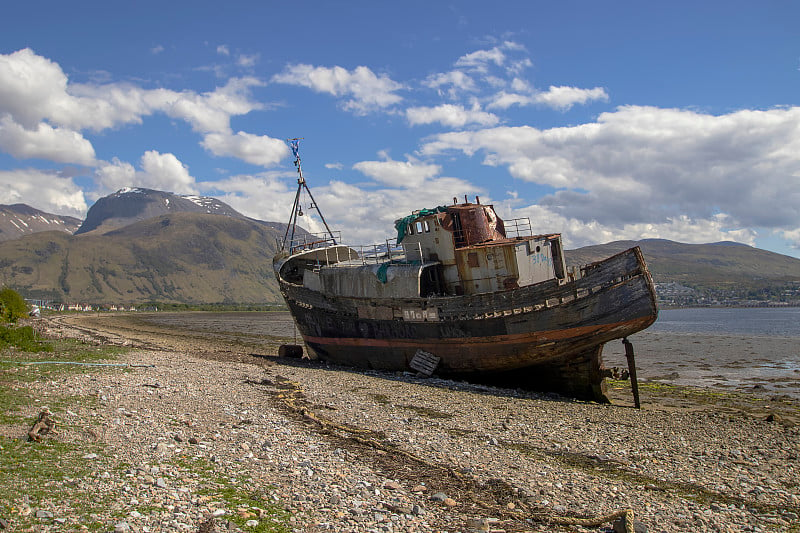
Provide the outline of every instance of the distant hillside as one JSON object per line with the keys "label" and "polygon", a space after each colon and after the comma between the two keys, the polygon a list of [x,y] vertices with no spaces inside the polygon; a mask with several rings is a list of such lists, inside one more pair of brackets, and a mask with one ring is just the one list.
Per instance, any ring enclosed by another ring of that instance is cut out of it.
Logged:
{"label": "distant hillside", "polygon": [[89,210],[83,223],[75,233],[81,234],[93,231],[106,232],[158,216],[181,212],[214,214],[243,219],[247,218],[223,202],[210,197],[183,195],[143,188],[125,188],[98,200]]}
{"label": "distant hillside", "polygon": [[673,282],[697,285],[710,285],[743,283],[750,284],[800,281],[800,259],[798,259],[736,243],[725,242],[710,244],[687,244],[659,239],[648,239],[640,241],[619,241],[567,251],[566,256],[568,265],[582,265],[599,260],[637,245],[641,247],[654,281],[662,283]]}
{"label": "distant hillside", "polygon": [[11,205],[0,205],[0,241],[4,241],[16,239],[22,236],[44,231],[60,231],[71,234],[75,232],[81,224],[80,220],[73,217],[56,215],[44,212],[24,204],[15,204]]}
{"label": "distant hillside", "polygon": [[[75,303],[104,304],[139,304],[150,301],[192,304],[252,304],[282,303],[271,267],[277,240],[283,237],[286,224],[249,219],[224,203],[209,197],[184,196],[148,189],[123,189],[97,201],[78,230],[78,219],[47,214],[24,205],[0,206],[0,285],[9,285],[28,297]],[[570,267],[594,262],[639,244],[656,283],[687,285],[696,297],[785,298],[785,287],[791,283],[795,294],[800,280],[800,260],[736,243],[688,244],[652,239],[640,241],[619,241],[565,252]]]}
{"label": "distant hillside", "polygon": [[73,236],[63,232],[43,232],[0,243],[0,280],[30,298],[41,298],[65,302],[139,304],[149,301],[177,303],[252,303],[281,302],[272,268],[272,258],[275,253],[277,239],[283,237],[284,226],[228,216],[182,212],[160,216],[105,233],[93,232]]}

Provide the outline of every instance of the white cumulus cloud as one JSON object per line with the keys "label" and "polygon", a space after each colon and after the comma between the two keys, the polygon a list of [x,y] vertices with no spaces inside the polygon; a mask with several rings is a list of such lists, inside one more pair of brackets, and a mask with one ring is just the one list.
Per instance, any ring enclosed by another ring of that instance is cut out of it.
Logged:
{"label": "white cumulus cloud", "polygon": [[19,169],[17,170],[0,170],[0,204],[24,203],[46,212],[83,218],[87,210],[87,204],[82,190],[71,178],[63,176],[56,172],[33,169]]}
{"label": "white cumulus cloud", "polygon": [[140,183],[142,186],[179,193],[196,193],[195,179],[189,174],[188,167],[184,164],[174,155],[170,153],[164,154],[151,150],[144,153],[141,159],[142,175],[144,183]]}
{"label": "white cumulus cloud", "polygon": [[800,226],[800,107],[738,112],[717,116],[687,110],[629,106],[599,115],[597,122],[545,130],[530,127],[498,128],[441,134],[423,146],[421,153],[428,156],[456,150],[468,155],[483,153],[485,165],[504,166],[516,178],[552,188],[552,192],[539,199],[538,206],[567,219],[575,219],[584,224],[597,224],[616,235],[673,237],[681,241],[696,242],[696,235],[728,235],[744,242],[752,242],[755,227],[782,228],[789,232]]}
{"label": "white cumulus cloud", "polygon": [[289,149],[284,141],[266,136],[262,136],[246,133],[241,131],[235,134],[221,133],[211,133],[206,135],[202,142],[203,147],[215,155],[234,157],[251,164],[267,167],[274,166],[289,154]]}
{"label": "white cumulus cloud", "polygon": [[460,128],[468,124],[475,124],[483,126],[491,126],[495,125],[499,122],[499,118],[494,114],[481,111],[477,106],[472,109],[466,109],[461,105],[444,104],[436,107],[414,107],[406,109],[406,118],[411,125],[419,125],[424,124],[439,123],[445,126],[456,128]]}
{"label": "white cumulus cloud", "polygon": [[499,46],[486,50],[479,50],[465,55],[459,58],[454,65],[457,67],[480,72],[487,72],[490,65],[502,66],[506,60],[506,56]]}
{"label": "white cumulus cloud", "polygon": [[[233,137],[225,147],[225,155],[240,156],[245,160],[277,163],[274,146],[259,158],[253,151],[256,147],[263,148],[270,144],[263,138],[244,133],[231,134],[230,118],[265,108],[263,104],[252,99],[250,92],[253,87],[263,85],[262,81],[252,77],[233,78],[214,90],[201,93],[189,90],[145,89],[129,83],[71,83],[58,64],[26,48],[9,54],[0,54],[0,149],[18,158],[40,158],[63,163],[94,164],[94,148],[81,132],[87,130],[98,132],[125,124],[141,124],[144,118],[157,112],[188,122],[196,132],[221,134],[209,142],[205,137],[203,142],[223,150],[221,137]],[[256,57],[244,58],[244,63],[252,63]],[[222,47],[218,51],[223,54],[227,49]]]}
{"label": "white cumulus cloud", "polygon": [[286,179],[286,174],[278,172],[264,172],[253,175],[243,174],[211,182],[199,182],[198,186],[202,193],[218,198],[243,214],[257,219],[271,221],[288,222],[296,191],[295,187],[291,186],[292,182]]}
{"label": "white cumulus cloud", "polygon": [[386,75],[376,75],[372,70],[365,66],[360,66],[350,71],[340,66],[330,67],[316,67],[305,64],[288,65],[283,72],[276,75],[271,80],[275,82],[306,87],[318,92],[326,93],[339,98],[350,98],[342,103],[343,107],[358,114],[362,114],[387,108],[399,103],[403,98],[395,93],[403,88],[402,84],[394,81]]}
{"label": "white cumulus cloud", "polygon": [[[488,106],[489,109],[507,109],[514,105],[524,106],[538,104],[561,110],[567,110],[577,104],[584,104],[594,101],[608,101],[609,97],[605,89],[598,87],[587,89],[565,86],[552,86],[546,91],[538,91],[530,87],[527,88],[527,92],[510,92],[502,91],[496,94]],[[525,91],[526,87],[518,79],[513,87],[521,91]]]}
{"label": "white cumulus cloud", "polygon": [[584,104],[590,101],[608,101],[608,95],[603,88],[597,87],[590,89],[585,89],[563,86],[556,87],[552,86],[546,91],[535,94],[533,98],[536,103],[541,103],[557,109],[565,110],[570,108],[576,104]]}
{"label": "white cumulus cloud", "polygon": [[[523,77],[523,72],[533,66],[524,46],[512,41],[507,41],[493,48],[474,51],[459,58],[451,71],[427,75],[421,86],[437,90],[438,95],[456,102],[465,97],[482,102],[487,109],[506,110],[513,106],[541,105],[560,110],[567,110],[576,105],[597,101],[608,101],[608,94],[604,88],[596,87],[589,89],[566,86],[551,86],[546,90],[540,90]],[[412,106],[415,113],[417,108]]]}
{"label": "white cumulus cloud", "polygon": [[423,86],[438,90],[439,94],[443,94],[444,88],[448,86],[447,93],[450,98],[455,98],[461,93],[477,92],[478,87],[474,79],[468,74],[460,70],[453,70],[453,71],[442,73],[438,73],[428,76],[423,83]]}
{"label": "white cumulus cloud", "polygon": [[93,165],[95,161],[95,152],[92,144],[77,132],[61,128],[54,128],[45,123],[39,123],[30,130],[15,122],[7,115],[0,118],[0,150],[20,159],[42,159],[62,163],[71,163],[83,165]]}
{"label": "white cumulus cloud", "polygon": [[140,170],[136,170],[131,164],[115,158],[110,162],[101,162],[95,170],[95,179],[100,188],[97,194],[101,195],[109,193],[124,187],[140,187],[166,191],[182,194],[197,194],[198,190],[195,178],[190,175],[188,167],[179,160],[173,153],[162,153],[152,150],[144,153],[140,160]]}
{"label": "white cumulus cloud", "polygon": [[384,184],[399,188],[406,187],[417,187],[441,172],[441,167],[434,164],[426,164],[412,159],[407,161],[398,161],[392,160],[387,157],[384,161],[364,161],[353,164],[354,169]]}
{"label": "white cumulus cloud", "polygon": [[261,81],[251,77],[230,79],[227,84],[212,91],[200,94],[189,91],[185,91],[179,94],[171,102],[164,106],[164,110],[169,116],[182,119],[190,123],[195,131],[206,133],[211,132],[230,132],[230,116],[244,115],[254,110],[262,109],[264,104],[251,100],[249,91],[251,87],[262,85]]}

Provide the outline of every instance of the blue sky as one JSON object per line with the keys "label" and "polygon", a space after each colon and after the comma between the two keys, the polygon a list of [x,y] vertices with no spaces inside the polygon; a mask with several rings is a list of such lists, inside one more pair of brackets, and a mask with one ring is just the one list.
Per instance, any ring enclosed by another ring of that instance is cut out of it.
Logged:
{"label": "blue sky", "polygon": [[[0,26],[0,204],[25,203],[48,212],[82,217],[95,200],[128,185],[218,197],[249,217],[286,222],[297,182],[286,138],[300,137],[303,171],[328,222],[353,243],[379,242],[392,233],[392,221],[415,209],[450,203],[454,197],[493,203],[503,218],[530,217],[536,232],[562,232],[568,248],[623,239],[662,238],[693,243],[734,240],[800,258],[800,4],[793,2],[502,2],[427,2],[80,2],[34,2],[5,6]],[[304,217],[305,226],[318,229],[318,221]]]}

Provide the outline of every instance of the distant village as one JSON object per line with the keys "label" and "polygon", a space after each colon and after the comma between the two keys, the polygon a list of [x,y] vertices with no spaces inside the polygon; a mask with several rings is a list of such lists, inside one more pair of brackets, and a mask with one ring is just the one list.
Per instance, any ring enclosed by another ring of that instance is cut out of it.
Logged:
{"label": "distant village", "polygon": [[107,305],[76,303],[62,303],[43,300],[38,300],[28,299],[27,302],[34,308],[63,312],[67,311],[84,312],[121,312],[152,311],[158,311],[157,306],[149,305],[144,307],[132,305],[119,305],[115,304]]}
{"label": "distant village", "polygon": [[781,287],[773,287],[757,289],[738,286],[734,288],[724,289],[698,289],[686,286],[676,282],[662,283],[654,283],[656,289],[658,305],[663,307],[800,307],[800,280]]}

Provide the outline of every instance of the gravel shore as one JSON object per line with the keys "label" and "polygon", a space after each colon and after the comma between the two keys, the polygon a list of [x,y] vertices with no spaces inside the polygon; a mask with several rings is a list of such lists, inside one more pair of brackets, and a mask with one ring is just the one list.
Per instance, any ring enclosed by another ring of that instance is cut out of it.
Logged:
{"label": "gravel shore", "polygon": [[[70,429],[52,438],[95,442],[101,451],[83,457],[92,472],[86,477],[65,482],[62,499],[28,513],[42,513],[41,531],[80,528],[84,520],[70,499],[71,487],[107,498],[107,509],[92,516],[107,531],[368,531],[382,532],[475,531],[613,531],[612,520],[590,526],[569,524],[632,509],[640,532],[800,531],[800,431],[796,423],[799,404],[783,399],[773,404],[706,390],[643,386],[643,409],[632,409],[626,384],[617,384],[615,405],[580,402],[549,395],[399,374],[359,372],[312,362],[251,356],[246,349],[198,337],[179,346],[151,333],[146,340],[115,323],[77,318],[41,321],[37,327],[54,336],[77,336],[133,346],[115,362],[141,365],[65,375],[58,381],[29,383],[41,399],[64,391],[97,399],[89,404],[70,407],[59,422]],[[24,414],[32,418],[38,413],[39,403]]]}

